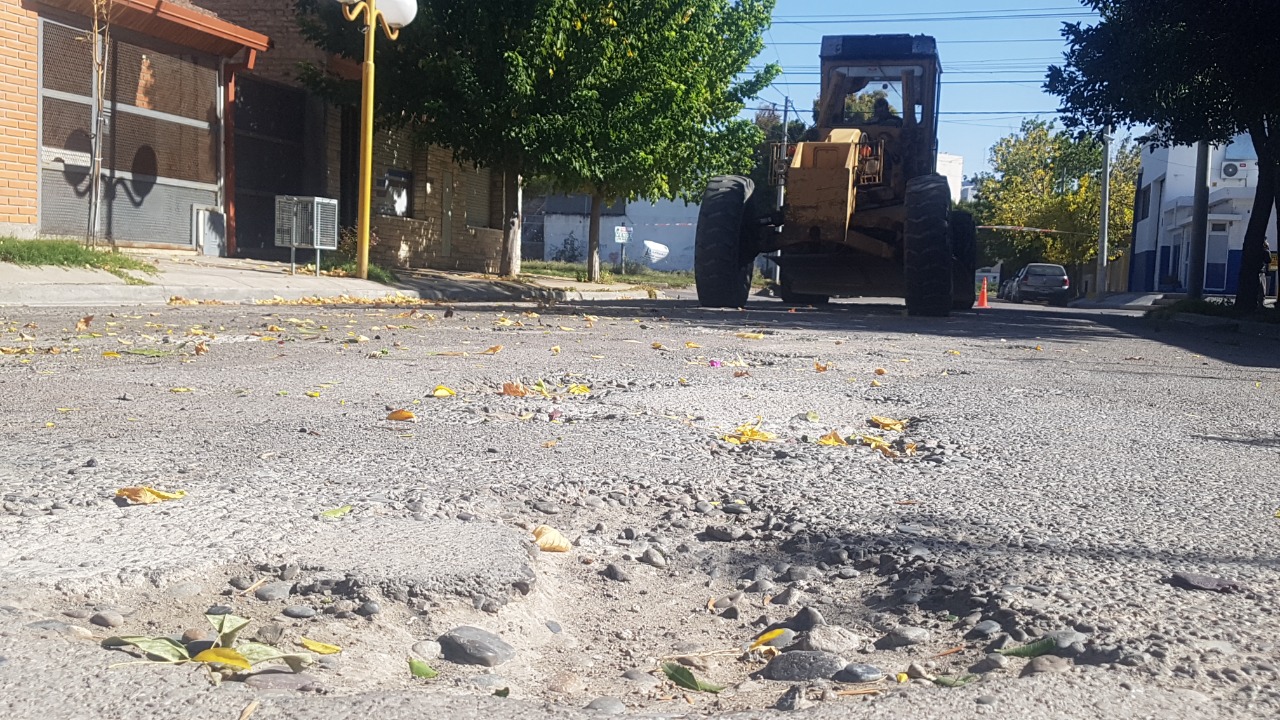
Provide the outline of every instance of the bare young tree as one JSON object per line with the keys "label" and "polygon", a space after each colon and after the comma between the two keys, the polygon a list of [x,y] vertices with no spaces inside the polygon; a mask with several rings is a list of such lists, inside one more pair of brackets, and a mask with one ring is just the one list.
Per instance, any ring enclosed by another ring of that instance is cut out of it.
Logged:
{"label": "bare young tree", "polygon": [[[86,230],[86,245],[92,247],[98,243],[98,222],[101,200],[101,186],[103,143],[105,120],[105,98],[107,91],[107,71],[108,57],[111,39],[112,12],[114,8],[114,0],[92,0],[91,43],[94,99],[92,115],[89,196],[89,214]],[[107,235],[113,250],[116,242],[112,235]]]}

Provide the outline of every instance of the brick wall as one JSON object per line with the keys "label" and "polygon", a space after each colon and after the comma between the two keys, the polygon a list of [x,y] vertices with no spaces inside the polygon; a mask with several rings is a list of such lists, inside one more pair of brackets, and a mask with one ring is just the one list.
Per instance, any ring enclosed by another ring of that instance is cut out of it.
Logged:
{"label": "brick wall", "polygon": [[253,75],[272,80],[296,85],[298,63],[303,62],[323,66],[324,54],[302,35],[298,27],[293,0],[196,0],[196,4],[212,12],[223,19],[245,28],[267,35],[272,41],[272,49],[258,55]]}
{"label": "brick wall", "polygon": [[0,234],[34,236],[38,230],[37,197],[39,162],[37,126],[38,91],[37,54],[37,18],[35,12],[24,7],[16,0],[0,3],[0,125],[3,129],[4,142],[0,143]]}

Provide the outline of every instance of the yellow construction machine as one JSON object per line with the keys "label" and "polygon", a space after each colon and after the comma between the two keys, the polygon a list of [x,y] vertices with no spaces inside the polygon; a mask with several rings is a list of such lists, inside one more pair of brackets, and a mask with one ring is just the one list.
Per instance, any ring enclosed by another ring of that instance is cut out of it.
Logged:
{"label": "yellow construction machine", "polygon": [[743,176],[718,176],[709,183],[700,208],[695,241],[695,277],[699,301],[706,307],[742,307],[748,299],[756,256],[769,252],[780,268],[779,293],[785,303],[822,304],[832,297],[903,297],[910,315],[937,316],[972,307],[975,299],[976,237],[972,215],[952,208],[948,180],[936,171],[940,63],[933,37],[904,35],[824,36],[820,55],[822,83],[813,140],[776,148],[771,179],[785,188],[785,203],[764,216],[752,210],[753,181]]}

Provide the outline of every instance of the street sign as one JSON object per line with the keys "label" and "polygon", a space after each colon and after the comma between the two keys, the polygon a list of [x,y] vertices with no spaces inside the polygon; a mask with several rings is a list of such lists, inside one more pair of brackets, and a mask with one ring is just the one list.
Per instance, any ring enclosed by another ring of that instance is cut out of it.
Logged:
{"label": "street sign", "polygon": [[620,225],[614,227],[614,236],[616,244],[627,244],[630,240],[632,228],[626,226]]}

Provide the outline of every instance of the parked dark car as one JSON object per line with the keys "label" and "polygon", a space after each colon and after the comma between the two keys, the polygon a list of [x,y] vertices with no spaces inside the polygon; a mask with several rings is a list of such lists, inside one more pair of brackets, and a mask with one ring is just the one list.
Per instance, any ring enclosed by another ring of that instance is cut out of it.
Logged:
{"label": "parked dark car", "polygon": [[997,294],[997,299],[1008,300],[1011,298],[1011,292],[1013,285],[1017,278],[1015,277],[1004,280],[1000,285]]}
{"label": "parked dark car", "polygon": [[1044,263],[1032,263],[1023,268],[1015,279],[1010,292],[1010,299],[1017,304],[1026,301],[1046,301],[1057,306],[1066,306],[1071,297],[1070,282],[1064,266]]}

